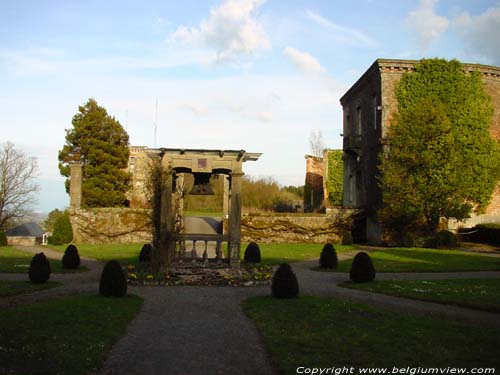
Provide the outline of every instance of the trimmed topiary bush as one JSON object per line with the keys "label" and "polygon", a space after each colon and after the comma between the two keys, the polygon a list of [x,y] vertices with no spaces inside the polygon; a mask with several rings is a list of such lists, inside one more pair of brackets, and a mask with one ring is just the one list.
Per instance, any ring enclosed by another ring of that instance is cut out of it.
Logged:
{"label": "trimmed topiary bush", "polygon": [[101,276],[100,282],[99,289],[100,294],[106,297],[122,297],[126,295],[127,289],[127,283],[125,275],[121,267],[120,263],[115,260],[111,260],[106,263],[103,269]]}
{"label": "trimmed topiary bush", "polygon": [[282,263],[278,268],[273,277],[271,286],[272,292],[272,296],[276,298],[293,298],[298,296],[299,291],[299,287],[297,278],[292,269],[288,263]]}
{"label": "trimmed topiary bush", "polygon": [[152,247],[151,244],[144,244],[140,252],[139,257],[139,262],[142,263],[147,263],[151,262]]}
{"label": "trimmed topiary bush", "polygon": [[47,281],[50,277],[51,269],[50,264],[43,252],[41,253],[35,254],[31,261],[29,270],[28,274],[31,282],[36,283],[43,283]]}
{"label": "trimmed topiary bush", "polygon": [[326,243],[324,246],[320,255],[319,264],[321,268],[330,269],[336,269],[338,264],[338,259],[337,254],[334,247],[331,243]]}
{"label": "trimmed topiary bush", "polygon": [[344,231],[342,234],[342,245],[352,245],[354,241],[353,240],[352,234],[351,231]]}
{"label": "trimmed topiary bush", "polygon": [[253,242],[250,242],[246,248],[244,255],[244,262],[251,263],[260,263],[261,261],[261,256],[260,249],[257,243]]}
{"label": "trimmed topiary bush", "polygon": [[75,269],[79,267],[81,262],[79,254],[76,246],[72,244],[70,244],[66,249],[62,259],[62,262],[63,268],[70,269]]}
{"label": "trimmed topiary bush", "polygon": [[6,246],[8,245],[6,233],[2,231],[0,231],[0,246]]}
{"label": "trimmed topiary bush", "polygon": [[375,279],[375,275],[376,273],[371,259],[369,255],[365,252],[360,252],[355,255],[352,263],[350,271],[350,277],[351,281],[358,283],[371,281]]}
{"label": "trimmed topiary bush", "polygon": [[436,234],[436,247],[441,248],[453,248],[457,247],[458,243],[458,239],[456,235],[452,232],[447,230],[442,230]]}

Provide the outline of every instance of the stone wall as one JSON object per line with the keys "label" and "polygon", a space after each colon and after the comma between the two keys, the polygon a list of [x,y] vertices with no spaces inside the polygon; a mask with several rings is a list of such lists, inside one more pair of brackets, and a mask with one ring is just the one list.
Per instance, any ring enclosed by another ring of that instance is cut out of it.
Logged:
{"label": "stone wall", "polygon": [[343,230],[349,228],[354,211],[337,209],[328,214],[318,215],[290,214],[278,215],[243,215],[241,231],[242,235],[242,242],[247,242],[254,241],[260,243],[313,243],[340,242]]}
{"label": "stone wall", "polygon": [[113,243],[117,244],[134,243],[147,243],[152,241],[151,210],[143,209],[119,208],[97,208],[95,209],[74,209],[70,210],[70,220],[73,231],[73,242],[78,244],[81,243],[94,244]]}
{"label": "stone wall", "polygon": [[42,244],[42,238],[40,237],[24,236],[7,236],[7,242],[9,246],[34,246]]}

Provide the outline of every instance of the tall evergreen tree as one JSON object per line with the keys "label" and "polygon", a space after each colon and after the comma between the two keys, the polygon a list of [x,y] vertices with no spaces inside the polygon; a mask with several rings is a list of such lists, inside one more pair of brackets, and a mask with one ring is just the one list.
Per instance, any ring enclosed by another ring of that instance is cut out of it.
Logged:
{"label": "tall evergreen tree", "polygon": [[[91,98],[83,106],[79,106],[79,111],[73,118],[72,123],[73,127],[66,130],[66,142],[63,148],[59,152],[59,168],[62,175],[68,177],[70,172],[69,163],[70,154],[76,149],[80,151],[82,166],[82,189],[83,205],[87,207],[110,207],[123,206],[126,201],[125,193],[129,186],[130,175],[124,170],[127,166],[129,155],[128,143],[129,139],[128,135],[120,123],[93,99]],[[69,178],[66,182],[66,188],[69,192]]]}
{"label": "tall evergreen tree", "polygon": [[426,229],[435,230],[441,217],[461,220],[469,217],[472,210],[482,212],[489,203],[493,190],[499,180],[500,152],[498,142],[491,137],[489,130],[493,110],[491,99],[485,90],[479,73],[466,74],[457,60],[428,59],[420,62],[412,73],[404,74],[397,88],[398,112],[388,131],[389,149],[381,158],[381,184],[383,195],[383,207],[379,214],[385,223],[403,226],[425,224]]}

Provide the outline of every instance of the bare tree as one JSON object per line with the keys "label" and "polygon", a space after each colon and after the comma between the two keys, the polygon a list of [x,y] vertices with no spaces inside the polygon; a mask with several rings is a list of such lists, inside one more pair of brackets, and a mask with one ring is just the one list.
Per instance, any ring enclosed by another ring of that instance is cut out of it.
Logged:
{"label": "bare tree", "polygon": [[323,157],[323,153],[324,147],[323,138],[321,130],[316,129],[312,129],[310,133],[309,140],[310,146],[310,150],[313,156],[319,157]]}
{"label": "bare tree", "polygon": [[21,151],[15,149],[13,143],[7,142],[0,147],[0,230],[5,230],[10,221],[24,217],[27,213],[30,206],[36,202],[35,194],[39,188],[34,179],[38,173],[38,166],[35,158],[29,157]]}

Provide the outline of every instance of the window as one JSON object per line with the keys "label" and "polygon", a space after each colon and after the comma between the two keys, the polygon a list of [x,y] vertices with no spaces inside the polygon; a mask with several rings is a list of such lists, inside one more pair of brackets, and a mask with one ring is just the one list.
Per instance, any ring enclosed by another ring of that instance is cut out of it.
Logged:
{"label": "window", "polygon": [[377,104],[377,98],[375,94],[374,94],[372,98],[373,116],[373,120],[374,128],[376,131],[377,127],[377,111],[378,113]]}
{"label": "window", "polygon": [[362,112],[361,107],[357,107],[356,112],[356,120],[357,124],[356,129],[356,133],[357,135],[361,135],[362,133]]}
{"label": "window", "polygon": [[349,193],[348,195],[349,203],[353,204],[354,202],[355,193],[356,185],[356,181],[355,176],[351,174],[350,176],[349,174]]}

